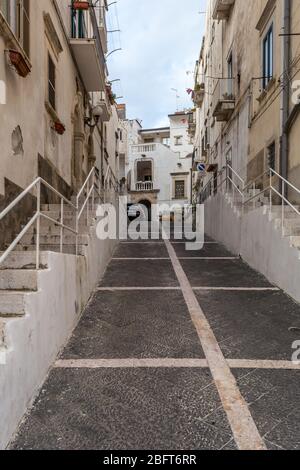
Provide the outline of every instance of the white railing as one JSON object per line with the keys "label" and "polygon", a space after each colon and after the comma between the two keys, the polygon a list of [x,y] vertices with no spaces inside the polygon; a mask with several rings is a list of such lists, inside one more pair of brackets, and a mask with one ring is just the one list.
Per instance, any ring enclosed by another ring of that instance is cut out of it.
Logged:
{"label": "white railing", "polygon": [[157,148],[158,144],[154,143],[152,144],[147,144],[133,145],[132,148],[132,153],[135,154],[142,154],[154,152],[158,149]]}
{"label": "white railing", "polygon": [[[252,204],[254,209],[257,207],[256,202],[262,198],[268,199],[268,203],[264,202],[262,203],[269,206],[269,212],[272,213],[275,198],[280,199],[281,213],[281,218],[282,236],[284,236],[285,223],[286,217],[286,208],[291,208],[295,215],[300,216],[300,211],[298,207],[295,203],[291,202],[290,193],[295,192],[300,200],[300,189],[295,186],[273,169],[270,168],[250,182],[246,184],[242,177],[228,164],[219,174],[212,177],[201,191],[199,195],[199,202],[203,203],[209,198],[214,196],[220,191],[224,193],[232,195],[233,204],[238,196],[243,213],[246,207],[247,209]],[[274,186],[277,180],[278,187]]]}
{"label": "white railing", "polygon": [[[32,191],[36,190],[36,212],[26,225],[0,257],[0,265],[5,261],[8,256],[14,249],[33,225],[36,224],[36,269],[40,268],[40,223],[41,219],[45,219],[52,223],[56,226],[60,226],[60,252],[63,253],[63,242],[64,232],[67,231],[76,236],[76,255],[78,252],[78,246],[79,224],[82,218],[85,208],[87,213],[86,224],[89,225],[89,220],[90,210],[94,211],[95,198],[102,202],[102,198],[100,192],[100,182],[97,169],[94,167],[91,171],[84,184],[76,197],[76,204],[74,204],[49,184],[43,178],[39,177],[31,184],[10,204],[0,213],[0,221],[16,207],[27,195],[32,194]],[[60,220],[56,220],[42,211],[41,194],[42,185],[60,200]],[[66,207],[74,211],[74,219],[76,224],[75,228],[65,224],[64,212]]]}
{"label": "white railing", "polygon": [[137,182],[135,186],[136,187],[136,191],[152,191],[153,189],[153,182],[147,181],[149,182]]}

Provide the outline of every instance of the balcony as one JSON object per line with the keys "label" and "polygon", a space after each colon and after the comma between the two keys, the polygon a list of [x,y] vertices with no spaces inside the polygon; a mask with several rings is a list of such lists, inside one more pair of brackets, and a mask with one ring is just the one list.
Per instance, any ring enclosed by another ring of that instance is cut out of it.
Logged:
{"label": "balcony", "polygon": [[132,148],[132,153],[135,154],[143,154],[152,153],[157,151],[158,144],[154,143],[153,144],[149,144],[133,145]]}
{"label": "balcony", "polygon": [[235,0],[214,0],[213,11],[212,15],[213,19],[218,20],[228,20],[229,16],[230,16],[231,10],[235,2]]}
{"label": "balcony", "polygon": [[135,185],[135,190],[141,192],[149,191],[153,191],[154,186],[152,181],[148,181],[146,182],[137,182]]}
{"label": "balcony", "polygon": [[219,79],[217,83],[213,93],[212,104],[212,114],[218,122],[230,121],[229,120],[233,113],[235,108],[234,83],[234,79]]}
{"label": "balcony", "polygon": [[75,60],[85,87],[88,92],[99,92],[105,90],[106,68],[106,63],[99,31],[99,21],[96,14],[95,9],[90,7],[88,10],[73,10],[71,7],[72,22],[70,44]]}
{"label": "balcony", "polygon": [[107,52],[107,30],[106,19],[105,14],[104,7],[100,7],[99,20],[99,31],[102,47],[103,50],[106,55]]}

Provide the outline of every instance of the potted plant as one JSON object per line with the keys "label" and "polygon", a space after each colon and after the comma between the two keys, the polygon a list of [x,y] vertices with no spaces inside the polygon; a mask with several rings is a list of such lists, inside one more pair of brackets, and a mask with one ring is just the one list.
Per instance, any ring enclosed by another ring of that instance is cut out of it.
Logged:
{"label": "potted plant", "polygon": [[85,0],[86,1],[82,0],[84,1],[73,1],[73,2],[72,6],[74,10],[88,10],[89,8],[89,2]]}
{"label": "potted plant", "polygon": [[25,59],[21,53],[15,50],[9,50],[9,58],[10,62],[13,66],[18,74],[19,75],[24,78],[31,72],[30,68]]}

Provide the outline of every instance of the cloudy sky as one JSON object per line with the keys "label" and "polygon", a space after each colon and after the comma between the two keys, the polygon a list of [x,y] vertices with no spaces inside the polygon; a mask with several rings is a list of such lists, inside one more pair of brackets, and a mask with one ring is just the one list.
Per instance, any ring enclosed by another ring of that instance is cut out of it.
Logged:
{"label": "cloudy sky", "polygon": [[193,70],[200,50],[204,26],[204,15],[198,13],[205,11],[206,0],[118,0],[117,5],[111,5],[108,17],[108,30],[121,29],[121,33],[109,33],[109,51],[122,47],[122,51],[115,52],[108,59],[108,65],[110,72],[110,80],[121,79],[121,82],[114,82],[114,92],[119,96],[124,96],[118,102],[127,102],[127,117],[142,119],[144,127],[156,127],[168,124],[167,115],[176,111],[176,93],[170,89],[178,89],[178,105],[180,109],[191,107],[191,101],[186,92],[186,88],[190,87],[193,82]]}

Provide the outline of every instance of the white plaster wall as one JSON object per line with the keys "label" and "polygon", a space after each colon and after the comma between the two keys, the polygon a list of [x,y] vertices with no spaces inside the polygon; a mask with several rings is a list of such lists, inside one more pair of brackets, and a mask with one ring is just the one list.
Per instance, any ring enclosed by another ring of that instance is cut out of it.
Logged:
{"label": "white plaster wall", "polygon": [[36,395],[46,376],[51,365],[59,352],[68,339],[79,319],[82,311],[103,273],[116,245],[115,241],[101,241],[96,239],[94,227],[91,231],[90,243],[85,251],[85,256],[78,257],[71,255],[64,255],[53,253],[48,253],[49,268],[38,273],[38,292],[26,294],[26,316],[22,318],[9,320],[6,329],[6,334],[9,348],[7,354],[7,365],[0,365],[0,449],[5,448],[17,428],[19,422]]}

